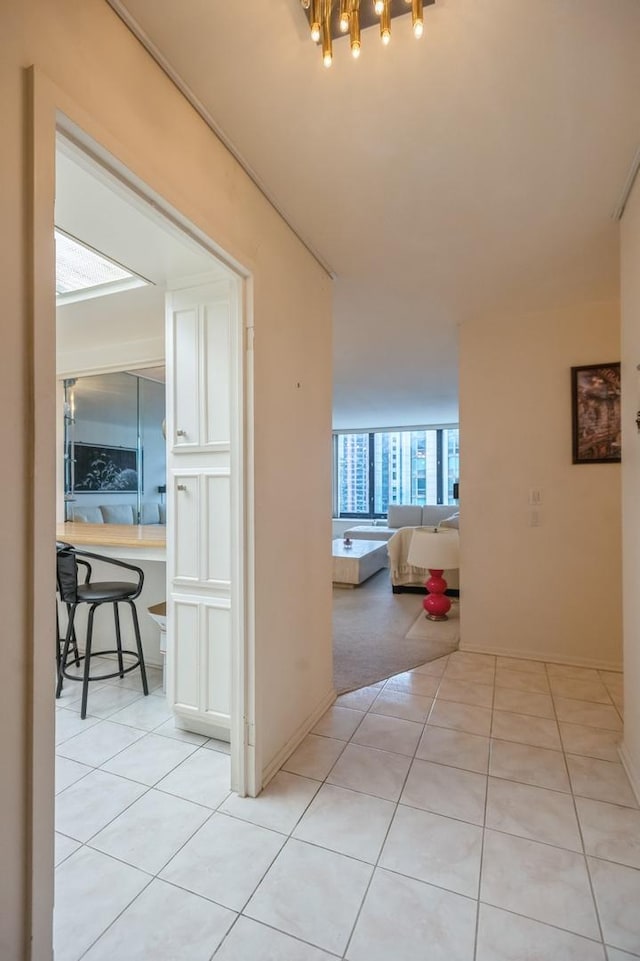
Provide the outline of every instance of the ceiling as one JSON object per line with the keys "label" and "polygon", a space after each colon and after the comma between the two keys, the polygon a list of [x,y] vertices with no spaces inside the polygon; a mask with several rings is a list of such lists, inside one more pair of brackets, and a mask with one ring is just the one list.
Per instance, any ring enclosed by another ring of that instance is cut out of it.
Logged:
{"label": "ceiling", "polygon": [[612,219],[640,139],[640,0],[439,0],[425,10],[425,37],[414,40],[407,17],[393,22],[393,42],[383,49],[374,29],[363,32],[361,58],[354,63],[343,40],[334,43],[334,64],[328,71],[310,40],[299,0],[181,0],[108,0],[196,99],[294,228],[334,273],[334,427],[358,428],[457,422],[457,333],[459,325],[495,314],[514,316],[563,304],[618,299],[618,224]]}
{"label": "ceiling", "polygon": [[[55,224],[72,236],[162,288],[168,286],[175,280],[212,273],[220,269],[212,256],[192,241],[161,215],[61,135],[57,139]],[[125,294],[109,294],[117,299]]]}

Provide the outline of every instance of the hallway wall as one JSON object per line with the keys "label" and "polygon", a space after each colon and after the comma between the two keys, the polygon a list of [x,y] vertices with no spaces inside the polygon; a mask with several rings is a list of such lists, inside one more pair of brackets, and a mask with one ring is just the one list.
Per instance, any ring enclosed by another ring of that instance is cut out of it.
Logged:
{"label": "hallway wall", "polygon": [[[257,748],[264,768],[331,695],[331,561],[326,546],[330,538],[331,286],[329,278],[221,144],[103,0],[28,0],[0,6],[0,108],[4,122],[0,155],[0,204],[3,214],[4,325],[0,368],[4,407],[13,413],[2,422],[5,512],[2,539],[5,663],[11,682],[2,698],[0,743],[3,774],[0,801],[0,848],[4,852],[0,889],[0,955],[4,961],[51,961],[53,696],[30,703],[33,671],[44,686],[53,664],[53,636],[46,628],[52,617],[53,569],[48,556],[54,536],[55,371],[52,210],[35,210],[35,236],[45,251],[34,287],[38,350],[34,356],[31,326],[30,98],[27,68],[36,65],[35,135],[37,150],[53,151],[54,109],[59,108],[253,274],[254,371],[255,545]],[[32,417],[34,363],[41,375],[36,404],[45,413],[36,426]],[[305,518],[305,538],[291,544],[297,516]],[[38,191],[53,204],[53,182],[38,182]],[[34,502],[40,519],[35,535],[30,528]],[[39,625],[32,665],[32,622]],[[281,524],[282,505],[286,502],[291,525]],[[32,769],[31,750],[45,750]],[[32,503],[33,464],[39,464]],[[38,772],[38,784],[32,792],[31,770]],[[35,579],[39,589],[34,603],[31,586]],[[40,741],[34,741],[34,715]]]}
{"label": "hallway wall", "polygon": [[[572,464],[571,367],[620,360],[619,305],[587,304],[519,316],[499,317],[467,324],[460,331],[461,562],[462,644],[463,648],[619,669],[622,661],[621,620],[621,464]],[[542,504],[536,511],[539,526],[531,526],[530,489],[542,491]]]}

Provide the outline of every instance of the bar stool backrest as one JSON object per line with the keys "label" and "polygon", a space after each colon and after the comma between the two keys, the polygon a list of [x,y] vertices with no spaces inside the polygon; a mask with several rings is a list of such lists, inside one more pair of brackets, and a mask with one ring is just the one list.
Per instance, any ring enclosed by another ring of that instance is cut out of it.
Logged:
{"label": "bar stool backrest", "polygon": [[57,552],[57,581],[59,593],[63,602],[69,604],[77,603],[78,562],[73,551],[62,550]]}

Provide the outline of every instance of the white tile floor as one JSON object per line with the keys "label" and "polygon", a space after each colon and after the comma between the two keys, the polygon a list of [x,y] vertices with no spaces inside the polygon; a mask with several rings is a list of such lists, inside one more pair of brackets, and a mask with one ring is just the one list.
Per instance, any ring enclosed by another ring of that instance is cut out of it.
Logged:
{"label": "white tile floor", "polygon": [[640,811],[617,756],[623,702],[620,674],[458,652],[418,669],[339,698],[258,799],[241,799],[229,792],[229,761],[224,744],[174,730],[155,675],[153,695],[144,699],[127,678],[127,688],[114,683],[89,691],[89,718],[79,723],[76,691],[66,691],[58,711],[57,808],[56,961],[320,961],[335,958],[363,961],[627,961],[640,955]]}

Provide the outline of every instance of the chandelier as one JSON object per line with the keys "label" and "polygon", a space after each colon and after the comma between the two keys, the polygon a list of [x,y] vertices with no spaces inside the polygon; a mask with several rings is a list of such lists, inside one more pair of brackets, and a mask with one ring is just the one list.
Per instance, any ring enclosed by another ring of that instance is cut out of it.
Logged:
{"label": "chandelier", "polygon": [[311,39],[317,44],[321,43],[324,67],[330,67],[333,59],[332,40],[348,34],[353,57],[358,58],[360,54],[362,30],[379,23],[380,37],[383,44],[388,45],[391,39],[391,19],[411,12],[413,34],[418,39],[422,37],[424,30],[423,7],[433,4],[436,0],[300,0],[309,20]]}

